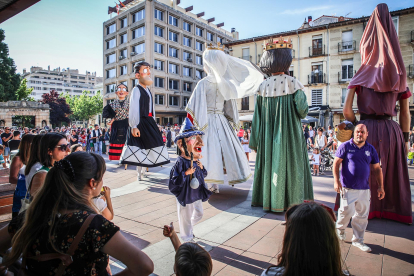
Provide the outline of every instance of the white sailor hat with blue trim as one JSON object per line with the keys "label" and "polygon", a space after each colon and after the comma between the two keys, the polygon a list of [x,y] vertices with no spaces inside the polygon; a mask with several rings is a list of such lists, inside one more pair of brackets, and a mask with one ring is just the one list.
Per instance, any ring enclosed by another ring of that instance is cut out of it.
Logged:
{"label": "white sailor hat with blue trim", "polygon": [[195,127],[194,126],[189,119],[189,118],[186,117],[182,125],[179,133],[176,137],[174,141],[176,144],[177,140],[178,140],[182,138],[187,138],[196,135],[204,135],[205,133],[201,131],[200,131]]}

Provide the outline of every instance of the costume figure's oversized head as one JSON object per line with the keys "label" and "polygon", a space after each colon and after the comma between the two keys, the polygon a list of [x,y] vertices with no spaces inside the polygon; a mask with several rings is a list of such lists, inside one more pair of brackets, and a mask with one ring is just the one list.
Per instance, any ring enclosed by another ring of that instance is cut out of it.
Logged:
{"label": "costume figure's oversized head", "polygon": [[196,129],[188,118],[186,118],[181,127],[180,132],[176,137],[174,141],[177,145],[179,152],[180,156],[183,152],[187,157],[191,157],[195,160],[202,159],[202,148],[204,145],[201,135],[205,133]]}
{"label": "costume figure's oversized head", "polygon": [[273,38],[268,41],[265,46],[265,51],[262,56],[260,61],[259,66],[263,73],[270,75],[273,73],[283,73],[288,74],[290,66],[292,62],[292,43],[290,38],[287,38],[287,42],[281,37],[274,41]]}
{"label": "costume figure's oversized head", "polygon": [[150,64],[144,61],[139,61],[141,62],[137,62],[134,67],[135,75],[136,79],[138,79],[139,83],[144,85],[147,86],[151,85],[153,82],[153,80],[151,78]]}
{"label": "costume figure's oversized head", "polygon": [[128,88],[127,86],[123,84],[119,84],[117,87],[116,96],[117,94],[118,99],[122,101],[123,99],[124,101],[126,97],[127,97],[129,93]]}

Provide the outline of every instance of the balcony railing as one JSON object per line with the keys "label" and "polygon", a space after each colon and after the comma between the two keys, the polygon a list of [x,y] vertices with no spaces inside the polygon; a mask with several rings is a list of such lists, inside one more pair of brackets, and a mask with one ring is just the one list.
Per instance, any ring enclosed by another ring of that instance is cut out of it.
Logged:
{"label": "balcony railing", "polygon": [[319,84],[326,83],[325,73],[323,74],[320,73],[316,74],[312,73],[314,74],[308,75],[308,84]]}
{"label": "balcony railing", "polygon": [[325,45],[322,45],[322,47],[309,47],[309,57],[323,56],[326,55],[325,52]]}
{"label": "balcony railing", "polygon": [[410,64],[412,65],[409,65],[408,77],[410,78],[414,78],[414,64]]}
{"label": "balcony railing", "polygon": [[357,50],[356,49],[356,42],[354,39],[353,41],[339,42],[338,45],[338,53],[345,53],[353,51]]}
{"label": "balcony railing", "polygon": [[[344,79],[342,77],[342,73],[340,72],[338,72],[338,82],[339,84],[344,83],[346,83],[350,81],[351,80],[350,78]],[[353,75],[357,74],[356,73],[356,71],[354,71]],[[352,79],[352,76],[351,77]]]}

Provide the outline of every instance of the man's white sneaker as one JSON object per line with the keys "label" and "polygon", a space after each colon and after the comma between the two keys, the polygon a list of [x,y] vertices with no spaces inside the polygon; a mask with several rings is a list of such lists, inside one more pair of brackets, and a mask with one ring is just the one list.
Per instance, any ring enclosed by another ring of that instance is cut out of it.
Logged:
{"label": "man's white sneaker", "polygon": [[370,247],[365,244],[361,242],[352,242],[352,245],[360,249],[365,252],[370,252],[372,251]]}
{"label": "man's white sneaker", "polygon": [[336,232],[338,237],[340,241],[344,241],[346,237],[346,235],[345,231],[338,229],[336,229]]}

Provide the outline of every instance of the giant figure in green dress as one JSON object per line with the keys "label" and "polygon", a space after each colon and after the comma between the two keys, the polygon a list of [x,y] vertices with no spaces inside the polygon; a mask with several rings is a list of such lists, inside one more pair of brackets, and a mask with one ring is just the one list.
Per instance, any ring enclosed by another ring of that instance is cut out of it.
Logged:
{"label": "giant figure in green dress", "polygon": [[313,189],[306,143],[302,130],[301,121],[308,114],[308,105],[306,96],[303,90],[304,86],[297,80],[287,74],[292,60],[292,44],[290,39],[285,40],[281,37],[275,41],[272,39],[265,44],[266,50],[263,54],[259,65],[262,71],[269,76],[261,85],[257,97],[252,126],[252,130],[249,147],[257,152],[255,174],[253,186],[252,206],[263,206],[264,211],[283,212],[291,205],[300,203],[306,200],[313,200]]}

